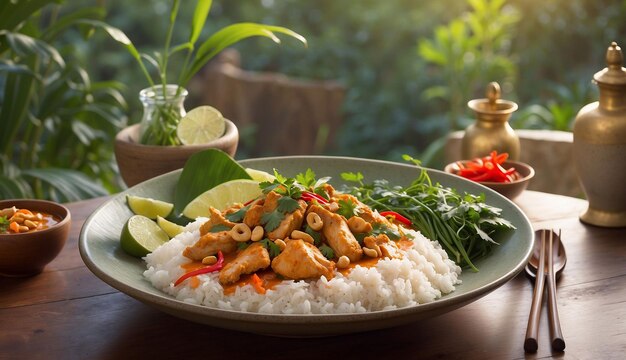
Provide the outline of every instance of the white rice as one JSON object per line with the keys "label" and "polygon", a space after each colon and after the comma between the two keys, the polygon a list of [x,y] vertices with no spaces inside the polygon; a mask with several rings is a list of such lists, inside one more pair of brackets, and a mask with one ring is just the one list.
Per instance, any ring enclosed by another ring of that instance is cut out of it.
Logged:
{"label": "white rice", "polygon": [[460,283],[459,277],[461,270],[447,255],[438,242],[429,240],[418,232],[412,232],[414,239],[414,246],[405,252],[403,259],[382,259],[372,268],[357,266],[345,276],[338,272],[330,281],[323,277],[314,281],[300,281],[286,280],[262,295],[257,293],[251,285],[237,287],[233,294],[226,295],[218,280],[218,272],[197,276],[201,282],[194,290],[187,280],[174,288],[173,284],[184,272],[180,265],[190,262],[182,253],[184,249],[198,240],[200,226],[207,218],[200,218],[186,226],[185,231],[157,249],[145,258],[148,268],[143,275],[157,288],[185,302],[222,309],[273,314],[309,314],[358,313],[399,308],[431,302],[454,290],[454,286]]}

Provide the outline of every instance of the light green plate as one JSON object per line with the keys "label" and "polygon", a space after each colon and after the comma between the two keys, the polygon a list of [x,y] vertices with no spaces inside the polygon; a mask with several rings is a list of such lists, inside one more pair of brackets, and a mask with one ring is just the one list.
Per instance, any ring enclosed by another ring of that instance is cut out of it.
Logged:
{"label": "light green plate", "polygon": [[[518,228],[495,240],[501,243],[489,257],[477,262],[480,272],[474,273],[466,269],[460,277],[462,284],[453,292],[431,303],[398,309],[359,314],[309,315],[270,315],[223,310],[184,303],[154,288],[142,275],[145,268],[145,263],[124,253],[119,245],[119,237],[125,221],[132,215],[125,202],[126,195],[131,194],[173,202],[175,185],[180,174],[178,170],[147,181],[117,195],[97,209],[87,220],[82,229],[79,242],[81,256],[89,269],[103,281],[124,293],[174,316],[209,325],[248,332],[288,336],[318,336],[358,332],[401,325],[454,310],[480,298],[507,282],[522,270],[530,255],[534,240],[534,234],[528,219],[515,204],[492,190],[459,177],[435,170],[428,170],[432,180],[461,191],[478,194],[484,191],[488,204],[501,208],[503,215]],[[391,184],[408,185],[418,174],[418,169],[411,165],[380,161],[340,157],[296,156],[290,157],[252,159],[239,162],[244,166],[271,172],[274,167],[284,175],[292,176],[311,167],[318,176],[332,176],[331,184],[338,187],[341,183],[340,172],[362,172],[367,182],[377,179],[388,179]]]}

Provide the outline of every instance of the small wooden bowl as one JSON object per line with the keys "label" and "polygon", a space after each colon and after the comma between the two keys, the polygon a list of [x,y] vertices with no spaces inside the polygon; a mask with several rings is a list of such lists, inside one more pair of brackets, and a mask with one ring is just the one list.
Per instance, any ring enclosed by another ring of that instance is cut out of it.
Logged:
{"label": "small wooden bowl", "polygon": [[[535,173],[534,169],[529,165],[521,162],[508,160],[502,163],[502,166],[506,169],[513,167],[515,168],[518,174],[518,178],[514,181],[506,183],[494,182],[477,182],[492,189],[510,199],[513,199],[521,194],[527,187],[531,179],[534,177]],[[459,169],[457,162],[453,162],[445,166],[444,171],[456,175]],[[470,160],[459,161],[464,164],[470,162]]]}
{"label": "small wooden bowl", "polygon": [[190,156],[200,151],[211,148],[216,148],[224,151],[233,158],[238,145],[239,135],[237,127],[230,120],[226,120],[226,128],[223,136],[209,143],[200,145],[160,146],[138,144],[139,132],[139,123],[125,128],[116,135],[114,150],[120,173],[126,185],[130,187],[154,177],[183,167]]}
{"label": "small wooden bowl", "polygon": [[16,206],[17,208],[48,213],[60,219],[60,222],[46,229],[30,232],[14,234],[0,234],[0,275],[15,277],[30,276],[41,273],[46,265],[52,261],[61,251],[68,237],[71,225],[71,214],[65,206],[53,202],[42,200],[15,199],[0,201],[0,209]]}

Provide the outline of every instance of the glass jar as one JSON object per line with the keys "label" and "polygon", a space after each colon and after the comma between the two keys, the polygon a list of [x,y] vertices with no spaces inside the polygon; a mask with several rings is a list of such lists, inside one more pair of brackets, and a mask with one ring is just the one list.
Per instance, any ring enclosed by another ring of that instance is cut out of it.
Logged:
{"label": "glass jar", "polygon": [[174,84],[167,84],[164,89],[163,85],[158,85],[141,90],[139,94],[139,98],[143,105],[143,114],[140,126],[140,143],[147,145],[180,145],[176,132],[177,126],[180,119],[186,115],[184,107],[184,100],[188,94],[187,90]]}

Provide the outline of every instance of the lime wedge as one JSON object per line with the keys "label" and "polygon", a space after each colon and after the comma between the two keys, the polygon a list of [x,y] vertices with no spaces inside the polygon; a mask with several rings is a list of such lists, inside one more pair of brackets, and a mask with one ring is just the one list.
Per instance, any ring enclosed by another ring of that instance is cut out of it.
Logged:
{"label": "lime wedge", "polygon": [[141,215],[133,215],[126,223],[123,228],[120,238],[120,243],[123,250],[132,256],[141,257],[145,256],[153,251],[161,245],[169,240],[168,236],[153,220]]}
{"label": "lime wedge", "polygon": [[179,122],[177,129],[177,135],[182,144],[187,145],[192,145],[205,144],[218,138],[224,135],[226,123],[221,113],[216,109],[210,106],[201,106],[193,109],[186,114]]}
{"label": "lime wedge", "polygon": [[257,197],[262,194],[258,181],[246,179],[236,179],[218,185],[200,195],[190,202],[183,210],[183,215],[191,219],[195,219],[200,216],[209,217],[209,207],[213,207],[219,210],[224,210],[236,203],[245,203]]}
{"label": "lime wedge", "polygon": [[139,196],[127,195],[127,202],[129,207],[134,214],[138,215],[142,215],[151,219],[156,219],[157,216],[166,217],[172,212],[174,205],[170,203],[150,198],[140,197]]}
{"label": "lime wedge", "polygon": [[246,168],[245,170],[252,179],[261,182],[267,181],[272,182],[276,179],[275,176],[267,172],[250,168]]}
{"label": "lime wedge", "polygon": [[173,222],[169,221],[164,218],[160,216],[157,216],[157,222],[158,226],[170,237],[168,238],[172,238],[179,234],[183,231],[184,227]]}

